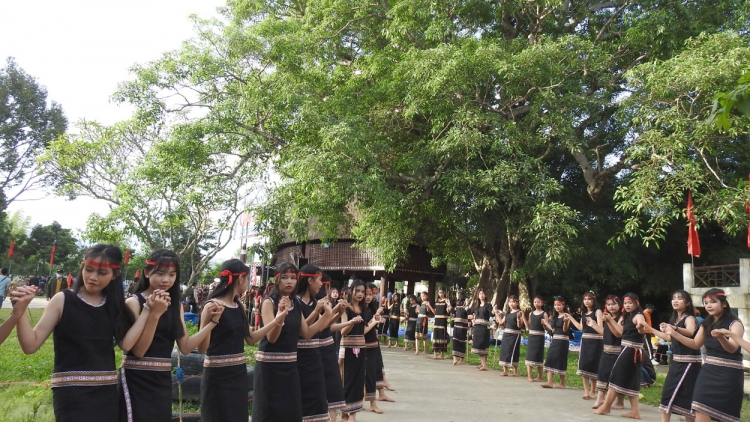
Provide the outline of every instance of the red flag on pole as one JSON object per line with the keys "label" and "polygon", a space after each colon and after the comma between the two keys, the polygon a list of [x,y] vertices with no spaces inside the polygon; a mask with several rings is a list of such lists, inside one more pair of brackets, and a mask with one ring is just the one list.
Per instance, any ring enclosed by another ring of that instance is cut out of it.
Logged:
{"label": "red flag on pole", "polygon": [[124,260],[124,264],[127,264],[129,262],[130,258],[130,253],[129,249],[126,249],[125,257]]}
{"label": "red flag on pole", "polygon": [[54,256],[56,248],[56,240],[53,244],[51,252],[49,264],[52,266],[54,265]]}
{"label": "red flag on pole", "polygon": [[688,201],[686,213],[687,218],[689,222],[688,243],[688,254],[696,257],[700,257],[701,252],[699,240],[698,235],[696,228],[696,220],[694,214],[694,210],[691,192],[689,190],[688,195]]}
{"label": "red flag on pole", "polygon": [[9,248],[7,255],[8,258],[11,258],[13,254],[14,250],[14,240],[11,240]]}

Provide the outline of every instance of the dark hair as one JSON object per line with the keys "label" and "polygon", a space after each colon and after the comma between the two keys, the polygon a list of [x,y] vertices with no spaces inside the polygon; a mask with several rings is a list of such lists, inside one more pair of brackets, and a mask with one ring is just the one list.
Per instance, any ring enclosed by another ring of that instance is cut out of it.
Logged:
{"label": "dark hair", "polygon": [[[296,292],[297,296],[303,296],[305,292],[309,291],[309,282],[313,277],[306,275],[301,274],[321,274],[322,279],[323,274],[321,269],[311,264],[305,264],[300,270],[298,276],[298,280],[296,288]],[[317,296],[311,294],[311,298],[313,299],[313,305],[314,307],[317,300],[314,296]],[[322,288],[319,290],[323,290]]]}
{"label": "dark hair", "polygon": [[[592,308],[590,311],[586,308],[586,313],[591,312],[595,312],[600,309],[596,298],[596,294],[592,291],[587,292],[583,294],[583,299],[586,299],[587,297],[592,299],[593,303]],[[585,309],[585,305],[582,300],[583,309],[584,307]]]}
{"label": "dark hair", "polygon": [[[363,293],[367,294],[366,293],[366,286],[365,282],[360,279],[355,279],[349,287],[349,291],[347,300],[351,305],[355,305],[354,295],[356,288],[362,286],[363,288]],[[363,304],[365,300],[363,296],[362,302],[358,304],[361,310],[366,307]]]}
{"label": "dark hair", "polygon": [[372,301],[367,305],[369,309],[373,316],[376,313],[379,307],[379,303],[376,299],[376,294],[377,288],[374,284],[370,283],[371,284],[367,284],[366,289],[372,291],[373,297]]}
{"label": "dark hair", "polygon": [[[563,312],[565,312],[567,305],[563,296],[555,296],[554,299],[555,302],[562,302],[563,304]],[[559,317],[560,315],[557,311],[553,305],[552,310],[552,315],[553,325]]]}
{"label": "dark hair", "polygon": [[[695,311],[691,295],[687,291],[679,289],[673,292],[672,297],[676,295],[680,295],[685,303],[686,307],[683,315],[687,317],[695,317]],[[679,322],[678,318],[678,314],[676,310],[673,310],[672,315],[670,319],[670,324],[676,324]]]}
{"label": "dark hair", "polygon": [[392,304],[396,303],[399,307],[400,309],[402,297],[400,293],[396,292],[395,291],[392,295],[391,302]]}
{"label": "dark hair", "polygon": [[518,305],[519,308],[517,309],[520,309],[520,304],[518,296],[514,295],[509,295],[508,298],[508,309],[512,309],[510,307],[510,301],[512,300],[516,300],[514,301],[519,302]]}
{"label": "dark hair", "polygon": [[[103,290],[104,295],[106,299],[105,307],[114,327],[115,340],[118,344],[123,338],[132,325],[130,317],[125,311],[125,301],[123,285],[123,275],[120,268],[112,268],[113,276],[110,282]],[[122,265],[122,252],[117,246],[110,244],[98,244],[91,247],[85,252],[84,261],[91,261],[99,259],[101,263],[116,265]],[[83,286],[83,266],[81,266],[73,285],[72,291],[77,294]]]}
{"label": "dark hair", "polygon": [[184,334],[180,311],[181,304],[180,299],[181,294],[180,287],[180,264],[178,255],[169,249],[158,249],[151,254],[146,261],[146,264],[142,270],[138,281],[132,289],[132,292],[136,294],[147,290],[150,286],[150,281],[146,274],[147,270],[150,273],[161,270],[167,270],[171,267],[175,267],[176,277],[174,284],[166,291],[169,293],[171,303],[167,312],[172,334],[175,339],[181,338]]}
{"label": "dark hair", "polygon": [[722,308],[722,312],[716,320],[710,316],[705,318],[703,322],[704,331],[704,335],[710,335],[710,331],[716,328],[727,328],[731,322],[738,319],[732,312],[729,304],[726,298],[725,292],[721,289],[713,288],[705,292],[702,297],[703,301],[707,296],[719,302]]}
{"label": "dark hair", "polygon": [[[277,267],[276,278],[279,279],[282,274],[289,272],[299,273],[299,271],[295,265],[287,262],[284,262]],[[278,304],[281,295],[278,289],[278,281],[273,284],[271,289],[267,296],[273,299],[275,304]]]}
{"label": "dark hair", "polygon": [[417,301],[417,299],[415,295],[413,294],[407,296],[409,300],[409,301],[414,300],[415,304]]}
{"label": "dark hair", "polygon": [[627,299],[631,299],[631,301],[635,302],[636,306],[636,309],[632,312],[627,312],[623,310],[623,318],[626,319],[632,314],[635,314],[642,313],[642,309],[640,305],[639,298],[635,293],[628,293],[623,296],[623,304],[626,298]]}
{"label": "dark hair", "polygon": [[9,269],[4,267],[1,269],[0,270],[0,274],[5,275],[7,276],[9,272]]}
{"label": "dark hair", "polygon": [[485,302],[487,302],[486,292],[485,292],[483,288],[477,288],[474,294],[474,298],[478,305],[480,299],[479,298],[479,293],[481,292],[485,293]]}
{"label": "dark hair", "polygon": [[457,293],[456,298],[456,305],[459,306],[464,306],[465,300],[465,296],[463,291],[461,290],[460,289]]}
{"label": "dark hair", "polygon": [[613,315],[616,317],[619,316],[622,312],[622,302],[618,296],[613,294],[609,294],[605,299],[605,306],[607,301],[614,301],[618,306],[617,311],[617,315]]}
{"label": "dark hair", "polygon": [[[218,297],[221,297],[228,293],[233,293],[232,300],[243,310],[243,314],[248,337],[250,333],[249,323],[246,311],[244,313],[244,307],[236,294],[234,294],[233,290],[237,284],[239,277],[237,274],[245,273],[246,275],[249,271],[249,267],[238,259],[230,259],[221,265],[220,272],[227,270],[233,274],[229,275],[220,276],[220,284],[208,295],[208,300]],[[232,280],[232,284],[229,284],[230,277]]]}

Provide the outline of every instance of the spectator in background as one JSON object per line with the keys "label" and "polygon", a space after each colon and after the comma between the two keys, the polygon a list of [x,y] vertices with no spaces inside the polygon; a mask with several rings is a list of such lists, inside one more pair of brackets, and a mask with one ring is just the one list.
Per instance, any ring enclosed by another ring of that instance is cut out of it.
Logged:
{"label": "spectator in background", "polygon": [[6,295],[6,291],[12,279],[9,276],[9,268],[2,268],[0,271],[0,308],[2,308],[3,301]]}
{"label": "spectator in background", "polygon": [[46,288],[47,300],[50,300],[54,295],[63,290],[67,289],[67,282],[64,278],[63,270],[58,270],[56,273],[56,278],[53,280],[51,280],[47,283]]}
{"label": "spectator in background", "polygon": [[660,363],[655,360],[654,351],[652,340],[653,335],[649,329],[649,327],[652,327],[652,315],[654,311],[654,306],[651,304],[646,304],[643,311],[643,315],[645,319],[646,324],[646,328],[644,329],[645,339],[646,346],[648,350],[648,356],[649,360],[652,360],[652,363],[657,365]]}
{"label": "spectator in background", "polygon": [[699,326],[703,323],[704,319],[701,314],[700,310],[697,307],[694,312],[695,312],[695,316],[697,323]]}

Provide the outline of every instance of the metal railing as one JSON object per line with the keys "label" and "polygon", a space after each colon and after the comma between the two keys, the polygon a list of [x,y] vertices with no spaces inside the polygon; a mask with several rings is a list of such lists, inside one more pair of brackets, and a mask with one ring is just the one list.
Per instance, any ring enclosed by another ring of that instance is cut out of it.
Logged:
{"label": "metal railing", "polygon": [[694,287],[704,288],[723,287],[729,287],[740,286],[740,268],[739,264],[734,264],[732,265],[726,265],[699,267],[694,268]]}

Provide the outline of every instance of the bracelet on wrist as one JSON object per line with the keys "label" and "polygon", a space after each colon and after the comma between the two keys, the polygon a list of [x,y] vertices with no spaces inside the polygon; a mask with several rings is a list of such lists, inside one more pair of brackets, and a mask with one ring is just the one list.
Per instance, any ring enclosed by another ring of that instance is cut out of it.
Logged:
{"label": "bracelet on wrist", "polygon": [[284,326],[285,322],[280,322],[282,323],[276,323],[277,326],[282,327]]}
{"label": "bracelet on wrist", "polygon": [[145,310],[149,310],[150,311],[151,309],[149,305],[147,304],[149,303],[144,303],[143,307]]}
{"label": "bracelet on wrist", "polygon": [[217,325],[220,323],[212,319],[209,321]]}

